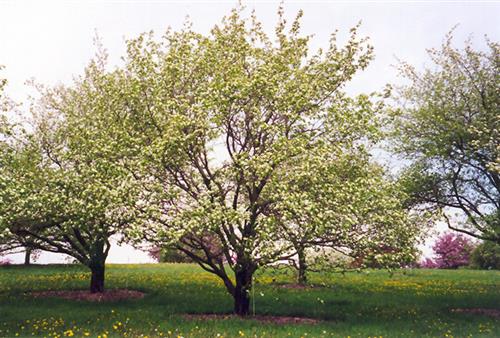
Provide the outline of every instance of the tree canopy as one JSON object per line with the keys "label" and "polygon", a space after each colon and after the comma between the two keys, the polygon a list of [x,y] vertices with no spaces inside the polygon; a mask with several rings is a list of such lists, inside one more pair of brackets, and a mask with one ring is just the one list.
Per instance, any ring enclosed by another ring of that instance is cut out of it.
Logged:
{"label": "tree canopy", "polygon": [[109,80],[98,61],[90,63],[84,76],[68,87],[59,87],[42,90],[42,100],[32,105],[31,131],[27,132],[12,153],[2,176],[1,205],[1,225],[14,235],[32,240],[33,247],[52,252],[67,254],[92,269],[91,292],[102,292],[104,288],[104,264],[110,248],[110,237],[122,231],[132,220],[134,213],[133,205],[134,193],[132,176],[119,165],[119,159],[113,147],[114,134],[99,119],[103,112],[113,108],[113,93],[109,92]]}
{"label": "tree canopy", "polygon": [[[432,49],[428,52],[435,66],[418,73],[414,67],[404,63],[401,68],[403,76],[409,80],[409,84],[401,89],[398,97],[402,103],[402,108],[396,111],[394,129],[396,150],[410,160],[412,164],[402,175],[413,198],[413,203],[435,207],[441,211],[450,228],[481,239],[494,241],[500,243],[500,126],[498,79],[500,69],[499,44],[487,40],[488,51],[476,51],[468,41],[462,50],[453,47],[451,32],[440,49]],[[457,217],[452,217],[450,212],[454,210],[461,214]]]}
{"label": "tree canopy", "polygon": [[[367,96],[349,98],[342,89],[358,70],[364,69],[372,58],[372,49],[365,38],[359,38],[355,26],[345,46],[339,47],[333,34],[328,48],[311,55],[308,46],[309,38],[300,35],[300,12],[288,31],[281,10],[274,41],[265,34],[256,18],[244,19],[236,9],[206,36],[195,33],[188,26],[180,32],[168,31],[160,42],[147,34],[129,42],[125,69],[116,74],[122,79],[124,106],[121,125],[129,127],[126,143],[141,144],[138,157],[143,160],[132,170],[144,186],[140,199],[146,218],[130,235],[172,246],[183,252],[205,269],[221,278],[234,300],[234,312],[243,316],[249,312],[249,292],[254,272],[261,267],[297,255],[296,251],[283,229],[295,226],[316,228],[308,240],[312,243],[322,236],[342,233],[345,240],[362,239],[370,225],[350,219],[362,213],[370,214],[368,203],[361,195],[377,182],[338,169],[357,157],[367,156],[366,146],[377,127],[372,104]],[[414,237],[410,223],[402,220],[407,227],[393,226],[383,216],[395,214],[378,212],[375,222],[388,231],[378,234],[386,241]],[[308,197],[300,191],[299,184],[314,185],[315,190]],[[396,200],[384,199],[386,205],[394,204]],[[358,161],[359,166],[369,165],[367,161]],[[327,184],[326,177],[336,181]]]}

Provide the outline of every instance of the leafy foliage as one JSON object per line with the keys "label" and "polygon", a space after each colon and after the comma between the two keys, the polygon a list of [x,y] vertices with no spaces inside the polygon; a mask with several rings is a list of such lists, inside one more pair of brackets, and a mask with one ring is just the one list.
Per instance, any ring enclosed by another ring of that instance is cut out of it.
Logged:
{"label": "leafy foliage", "polygon": [[500,245],[489,241],[485,241],[474,248],[471,255],[471,263],[472,267],[483,269],[495,269],[500,270]]}
{"label": "leafy foliage", "polygon": [[52,252],[68,254],[90,268],[96,275],[91,286],[93,291],[102,291],[104,286],[104,263],[110,248],[110,237],[120,232],[134,217],[133,201],[135,195],[131,175],[118,165],[119,159],[113,145],[114,134],[100,118],[108,109],[113,109],[113,95],[110,91],[110,78],[104,74],[102,56],[89,65],[83,78],[77,80],[72,87],[41,88],[43,98],[32,107],[31,130],[16,142],[2,175],[0,197],[1,227],[14,236],[28,240],[32,247]]}
{"label": "leafy foliage", "polygon": [[[398,96],[403,106],[395,112],[394,136],[397,150],[413,163],[403,174],[413,197],[412,204],[437,208],[448,223],[449,228],[481,239],[494,241],[500,244],[500,124],[498,86],[499,63],[499,44],[488,40],[488,52],[475,51],[467,41],[463,50],[452,47],[452,36],[450,32],[441,49],[430,49],[429,54],[436,67],[419,72],[406,63],[401,66],[402,75],[411,82],[408,86],[401,88]],[[459,217],[449,218],[452,210],[460,212]]]}
{"label": "leafy foliage", "polygon": [[[366,154],[361,153],[336,159],[329,162],[325,160],[330,154],[325,153],[316,164],[308,163],[307,169],[294,169],[279,181],[280,187],[275,187],[277,204],[282,219],[281,226],[282,238],[292,243],[298,257],[292,259],[292,265],[297,267],[299,272],[299,283],[305,283],[305,269],[323,269],[328,267],[337,269],[364,268],[368,267],[389,268],[399,267],[416,260],[416,252],[412,250],[421,229],[416,224],[423,224],[418,217],[410,216],[403,204],[406,197],[397,183],[386,178],[382,168],[372,164]],[[338,252],[343,259],[332,261],[328,247]],[[315,259],[308,259],[305,254],[311,251]],[[283,187],[288,187],[287,195],[283,194]]]}
{"label": "leafy foliage", "polygon": [[[8,184],[7,174],[12,158],[13,154],[16,150],[16,146],[14,140],[18,133],[17,126],[9,119],[9,115],[11,115],[15,106],[5,93],[5,88],[7,84],[7,80],[0,77],[0,191],[6,191]],[[18,236],[14,234],[2,232],[2,227],[0,227],[0,254],[11,253],[16,252],[18,249],[31,248],[31,244],[35,239],[23,236]],[[2,194],[0,192],[0,205],[9,202],[2,198]],[[0,225],[4,215],[0,213]],[[3,67],[0,64],[0,71]]]}
{"label": "leafy foliage", "polygon": [[192,263],[193,261],[185,254],[178,250],[170,248],[165,248],[153,247],[148,252],[149,256],[155,260],[160,263]]}
{"label": "leafy foliage", "polygon": [[[114,114],[122,129],[123,143],[134,145],[137,166],[131,169],[142,183],[141,209],[145,217],[129,235],[140,240],[147,238],[163,246],[175,246],[205,269],[220,277],[235,300],[235,313],[247,314],[249,310],[249,293],[254,272],[263,266],[293,257],[297,253],[292,240],[293,233],[303,234],[302,244],[312,245],[323,237],[335,245],[348,247],[352,251],[384,241],[398,246],[400,256],[407,256],[407,244],[415,238],[415,229],[399,208],[397,196],[391,196],[391,186],[376,169],[372,170],[367,149],[378,132],[377,109],[366,94],[352,99],[341,90],[357,71],[364,69],[372,58],[372,49],[365,38],[359,38],[355,26],[345,46],[339,47],[333,34],[328,48],[310,56],[308,45],[310,38],[300,35],[300,12],[288,31],[281,8],[274,40],[267,36],[256,18],[244,19],[236,8],[207,37],[193,32],[189,26],[178,32],[168,31],[160,42],[147,33],[129,42],[125,70],[115,73],[121,85],[123,108]],[[377,251],[379,261],[394,257]],[[379,192],[377,186],[385,186]]]}

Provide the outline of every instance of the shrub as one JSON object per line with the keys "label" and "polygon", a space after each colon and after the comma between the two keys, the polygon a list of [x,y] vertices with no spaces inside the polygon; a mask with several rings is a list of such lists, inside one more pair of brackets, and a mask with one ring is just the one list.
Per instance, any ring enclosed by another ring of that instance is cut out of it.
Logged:
{"label": "shrub", "polygon": [[490,241],[485,241],[476,247],[473,251],[471,255],[471,266],[475,268],[486,269],[493,269],[500,270],[500,245]]}
{"label": "shrub", "polygon": [[169,248],[167,249],[163,249],[161,252],[160,258],[160,262],[181,263],[190,263],[194,261],[185,254],[178,250]]}
{"label": "shrub", "polygon": [[157,262],[180,263],[190,263],[194,261],[183,253],[178,250],[170,248],[161,248],[155,247],[149,250],[149,256],[156,260]]}

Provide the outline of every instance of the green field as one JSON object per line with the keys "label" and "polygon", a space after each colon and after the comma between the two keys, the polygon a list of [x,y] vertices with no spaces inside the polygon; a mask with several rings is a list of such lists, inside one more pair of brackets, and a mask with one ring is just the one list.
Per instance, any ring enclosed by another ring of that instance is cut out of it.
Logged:
{"label": "green field", "polygon": [[33,298],[29,290],[47,290],[82,289],[87,287],[89,274],[82,266],[0,266],[0,337],[31,336],[147,337],[173,336],[192,337],[349,337],[467,337],[500,337],[500,319],[484,315],[452,311],[452,309],[475,308],[500,309],[500,271],[454,270],[412,270],[398,271],[391,276],[386,271],[340,274],[312,274],[310,279],[314,287],[303,289],[287,288],[282,285],[293,282],[293,276],[285,271],[267,271],[257,277],[254,289],[255,313],[263,315],[282,315],[318,318],[322,320],[319,324],[283,325],[266,324],[252,320],[229,319],[204,321],[184,319],[183,313],[229,313],[232,309],[232,300],[217,279],[194,265],[184,264],[157,264],[153,265],[107,265],[107,288],[127,288],[146,292],[144,299],[101,303],[50,298]]}

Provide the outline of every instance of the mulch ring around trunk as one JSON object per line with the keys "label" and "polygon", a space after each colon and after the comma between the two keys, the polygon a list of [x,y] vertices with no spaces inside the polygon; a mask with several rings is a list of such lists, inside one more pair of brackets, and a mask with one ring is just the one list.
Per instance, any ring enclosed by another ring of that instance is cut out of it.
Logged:
{"label": "mulch ring around trunk", "polygon": [[56,297],[71,300],[83,301],[104,302],[111,302],[120,300],[137,299],[142,299],[145,295],[144,293],[139,291],[126,289],[109,289],[111,290],[106,290],[102,293],[91,293],[87,290],[72,290],[50,291],[39,291],[28,293],[31,295],[38,298],[39,297],[43,298],[48,297]]}
{"label": "mulch ring around trunk", "polygon": [[231,319],[254,320],[262,323],[271,324],[277,324],[281,325],[288,324],[318,324],[321,320],[312,318],[302,317],[282,316],[260,315],[249,315],[245,317],[240,316],[233,314],[186,314],[181,317],[188,320],[224,320]]}
{"label": "mulch ring around trunk", "polygon": [[457,313],[476,314],[488,316],[495,318],[499,318],[500,320],[500,309],[477,308],[454,308],[456,309],[451,309],[451,312]]}
{"label": "mulch ring around trunk", "polygon": [[293,283],[295,284],[277,284],[278,287],[285,289],[298,289],[296,290],[311,289],[316,288],[316,286],[315,285],[303,284],[299,284]]}

